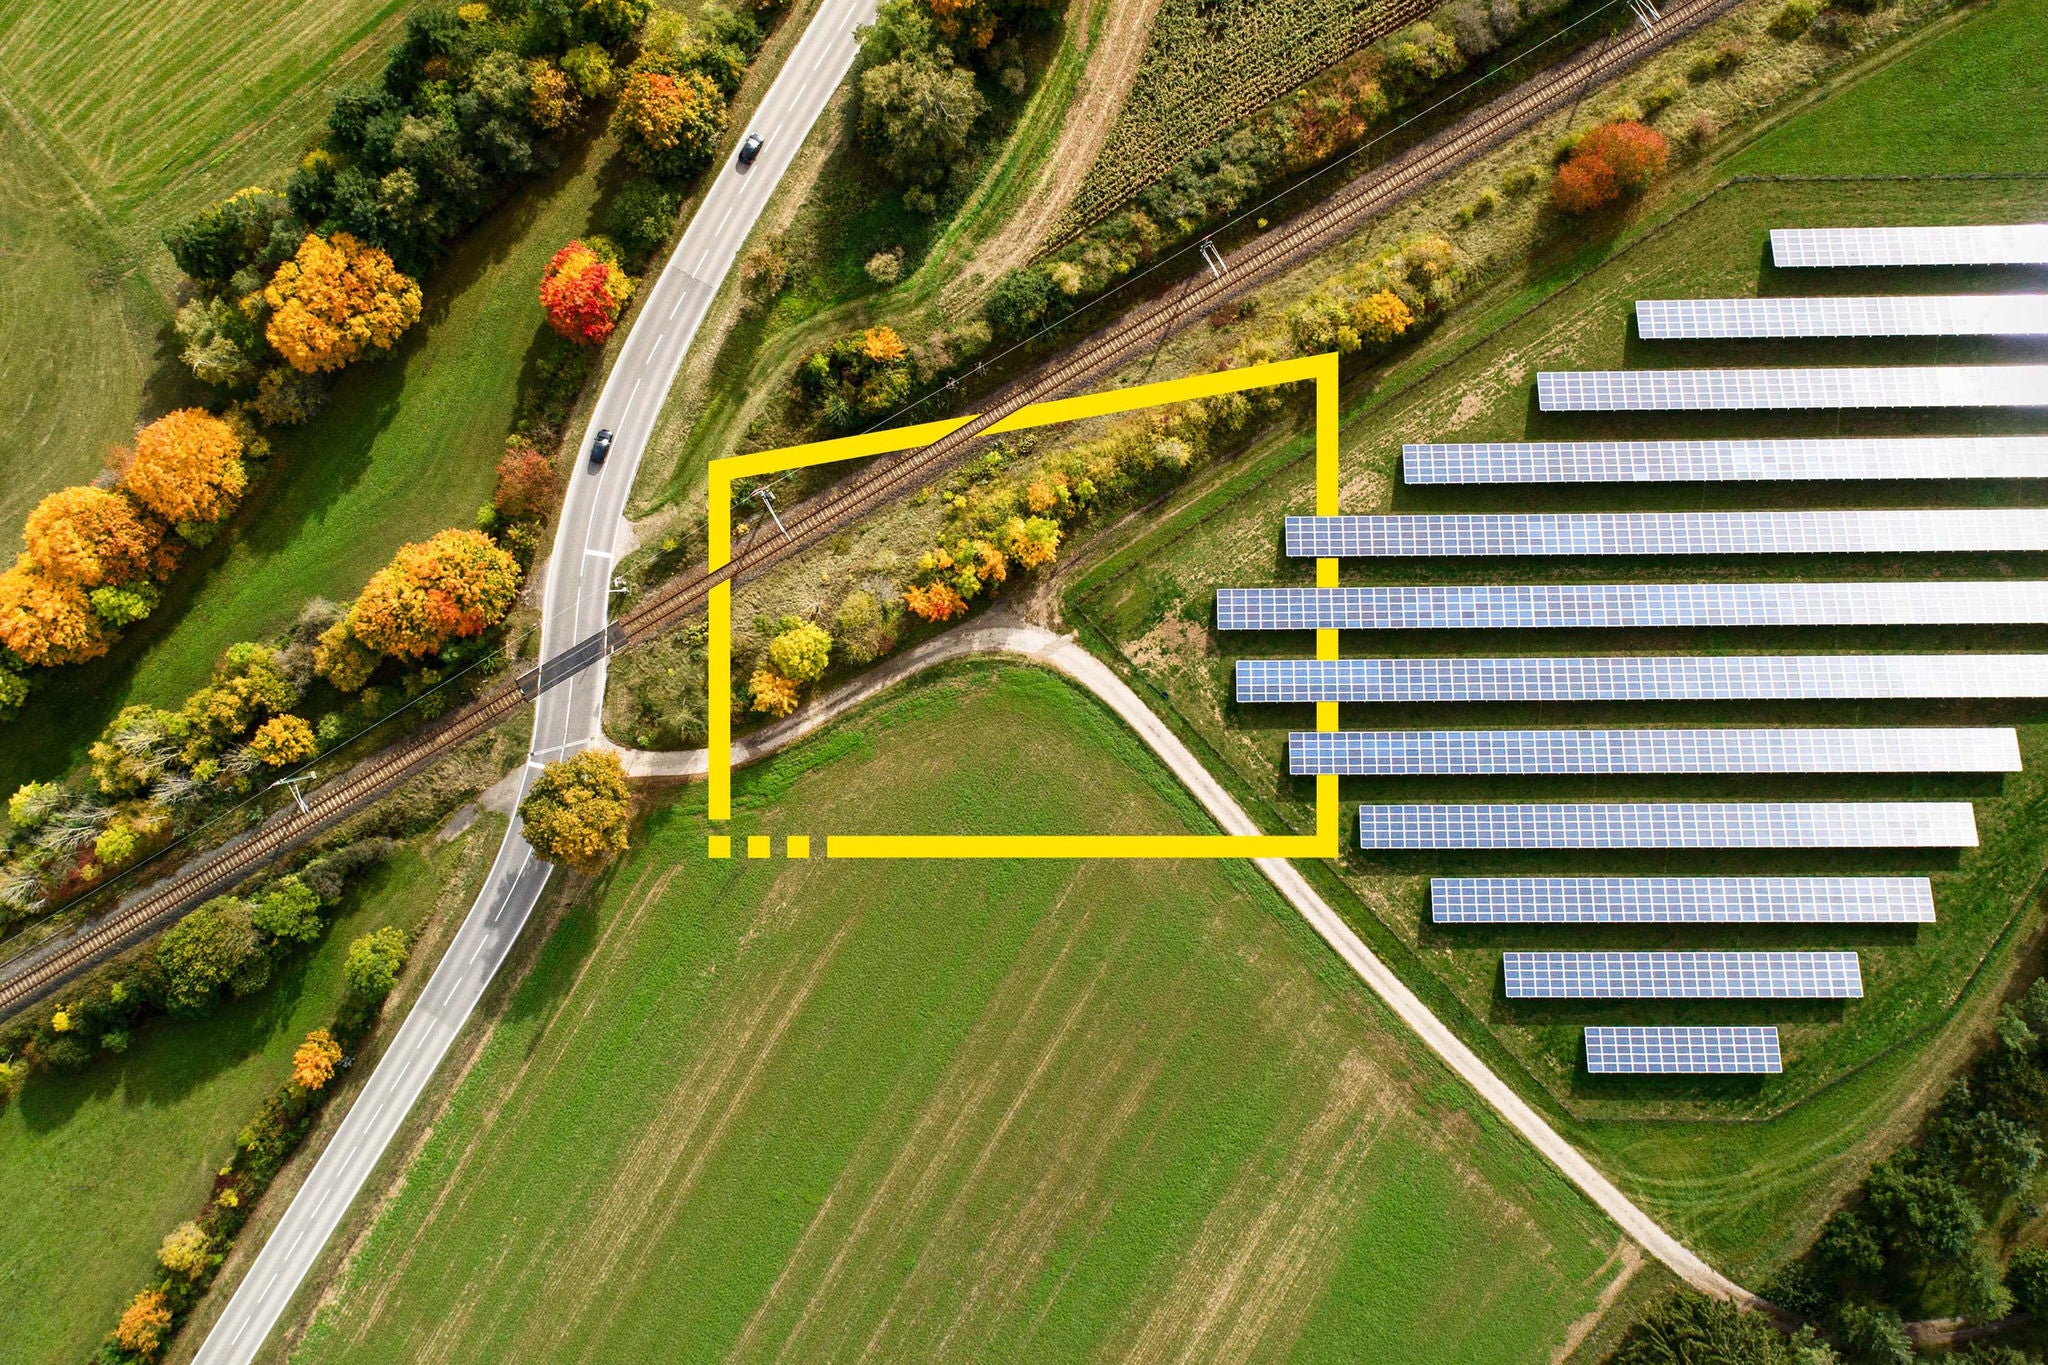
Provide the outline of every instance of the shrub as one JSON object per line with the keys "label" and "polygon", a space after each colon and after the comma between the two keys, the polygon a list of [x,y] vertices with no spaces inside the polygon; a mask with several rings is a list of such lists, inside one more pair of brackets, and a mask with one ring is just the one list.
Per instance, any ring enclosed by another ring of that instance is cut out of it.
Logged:
{"label": "shrub", "polygon": [[306,1092],[318,1092],[329,1083],[342,1056],[342,1050],[328,1029],[322,1028],[311,1031],[294,1052],[291,1083]]}
{"label": "shrub", "polygon": [[279,942],[308,943],[318,938],[323,928],[320,897],[298,876],[286,875],[253,900],[251,919],[255,927]]}
{"label": "shrub", "polygon": [[816,624],[806,621],[785,621],[782,629],[769,644],[768,655],[775,670],[790,681],[800,684],[815,681],[826,672],[833,643],[831,635]]}
{"label": "shrub", "polygon": [[403,931],[393,926],[385,926],[357,938],[350,943],[343,964],[344,983],[350,995],[363,1005],[372,1006],[384,1000],[394,987],[409,955],[409,944]]}
{"label": "shrub", "polygon": [[171,1274],[190,1280],[197,1280],[208,1267],[211,1249],[210,1238],[197,1222],[188,1220],[174,1229],[163,1238],[158,1251],[158,1263]]}
{"label": "shrub", "polygon": [[1692,81],[1699,82],[1729,74],[1749,58],[1749,48],[1747,43],[1739,39],[1728,39],[1719,44],[1712,52],[1699,55],[1688,65],[1687,74]]}
{"label": "shrub", "polygon": [[551,461],[531,445],[516,439],[509,442],[496,467],[496,482],[491,506],[503,517],[514,520],[543,516],[554,507],[557,494],[557,473]]}
{"label": "shrub", "polygon": [[1869,1365],[1913,1365],[1914,1353],[1900,1316],[1894,1309],[1854,1301],[1842,1305],[1837,1315],[1837,1330],[1841,1343],[1851,1359]]}
{"label": "shrub", "polygon": [[1022,337],[1031,331],[1048,313],[1056,288],[1048,272],[1040,266],[1027,266],[1008,272],[993,288],[984,306],[985,319],[996,334],[1013,338]]}
{"label": "shrub", "polygon": [[1585,214],[1628,195],[1640,193],[1668,164],[1669,147],[1663,135],[1639,122],[1602,124],[1577,141],[1553,182],[1553,199],[1561,209],[1574,214]]}
{"label": "shrub", "polygon": [[1775,12],[1768,24],[1768,30],[1774,36],[1788,41],[1797,38],[1810,27],[1818,11],[1812,0],[1789,0]]}
{"label": "shrub", "polygon": [[139,1292],[124,1311],[112,1335],[112,1340],[120,1349],[145,1360],[154,1358],[169,1332],[172,1322],[172,1314],[167,1298],[160,1290],[150,1289]]}
{"label": "shrub", "polygon": [[901,248],[875,253],[865,262],[864,271],[870,280],[879,285],[886,286],[896,284],[902,276],[903,254]]}
{"label": "shrub", "polygon": [[259,728],[249,742],[249,753],[267,767],[280,768],[299,763],[314,756],[319,750],[311,724],[297,715],[286,714],[272,717]]}
{"label": "shrub", "polygon": [[2048,1317],[2048,1248],[2026,1247],[2012,1255],[2006,1274],[2006,1282],[2019,1308],[2038,1317]]}
{"label": "shrub", "polygon": [[894,646],[897,634],[895,625],[885,614],[878,598],[870,591],[854,591],[841,602],[833,620],[840,652],[854,664],[865,664],[885,654]]}
{"label": "shrub", "polygon": [[799,683],[769,668],[760,668],[751,675],[748,687],[751,710],[779,719],[793,714],[798,707],[800,700]]}
{"label": "shrub", "polygon": [[627,849],[632,797],[621,761],[613,750],[587,750],[568,759],[548,764],[519,808],[527,840],[541,857],[580,872],[596,872],[614,855]]}
{"label": "shrub", "polygon": [[681,191],[651,177],[637,176],[628,180],[613,198],[606,212],[604,223],[607,235],[617,242],[626,261],[634,264],[635,268],[665,242],[674,230],[683,198]]}
{"label": "shrub", "polygon": [[951,585],[942,582],[923,586],[913,585],[904,589],[904,602],[910,613],[928,622],[941,623],[966,615],[968,608],[967,600]]}
{"label": "shrub", "polygon": [[1061,530],[1057,522],[1045,517],[1034,516],[1027,518],[1011,517],[1004,527],[1004,549],[1025,570],[1035,570],[1055,561],[1060,544]]}
{"label": "shrub", "polygon": [[31,782],[21,785],[8,800],[7,809],[9,822],[18,832],[31,832],[41,827],[66,804],[66,795],[63,787],[55,782]]}
{"label": "shrub", "polygon": [[381,655],[364,644],[355,636],[348,619],[344,618],[330,626],[319,636],[314,651],[314,673],[331,683],[337,690],[348,693],[358,692],[366,685],[381,661]]}

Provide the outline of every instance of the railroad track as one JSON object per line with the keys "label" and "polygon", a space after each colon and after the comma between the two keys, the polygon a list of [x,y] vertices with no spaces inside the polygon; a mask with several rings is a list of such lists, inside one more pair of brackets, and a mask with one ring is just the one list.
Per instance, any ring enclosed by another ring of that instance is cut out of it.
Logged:
{"label": "railroad track", "polygon": [[757,539],[717,570],[701,570],[664,584],[618,618],[606,633],[581,642],[534,670],[492,687],[455,712],[358,765],[338,781],[308,793],[303,811],[295,807],[132,899],[68,939],[54,941],[0,967],[0,1019],[47,996],[78,972],[143,939],[374,801],[457,747],[496,726],[538,694],[607,654],[656,637],[696,616],[717,584],[760,573],[914,490],[959,462],[988,428],[1027,405],[1069,393],[1103,371],[1164,342],[1188,317],[1200,317],[1357,230],[1367,219],[1576,100],[1591,84],[1618,73],[1733,7],[1740,0],[1683,0],[1667,8],[1653,30],[1635,27],[1538,75],[1351,183],[1298,219],[1255,238],[1233,257],[1226,272],[1174,292],[1088,339],[1056,361],[1000,390],[978,415],[930,446],[882,459],[862,474],[782,512],[783,539]]}

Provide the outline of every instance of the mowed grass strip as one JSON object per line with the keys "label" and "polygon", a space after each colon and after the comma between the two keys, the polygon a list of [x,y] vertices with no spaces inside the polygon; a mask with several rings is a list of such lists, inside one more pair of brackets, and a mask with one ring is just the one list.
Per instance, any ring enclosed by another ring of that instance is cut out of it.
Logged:
{"label": "mowed grass strip", "polygon": [[[308,1361],[792,1359],[1365,1358],[1463,1362],[1543,1359],[1622,1271],[1612,1230],[1420,1051],[1247,867],[1202,863],[707,862],[695,788],[652,815],[622,866],[566,914],[293,1358]],[[971,667],[911,685],[739,783],[738,832],[1165,830],[1206,827],[1117,722],[1059,680],[1019,667]]]}
{"label": "mowed grass strip", "polygon": [[157,1021],[138,1031],[132,1048],[118,1058],[101,1058],[78,1074],[38,1074],[0,1118],[0,1304],[6,1305],[0,1357],[10,1362],[69,1365],[87,1358],[115,1323],[126,1300],[158,1274],[155,1255],[162,1235],[199,1211],[238,1131],[290,1073],[292,1052],[309,1030],[329,1024],[342,997],[341,965],[350,939],[388,923],[414,931],[431,909],[463,905],[481,879],[505,823],[488,815],[457,842],[404,852],[359,885],[315,951],[286,963],[267,988],[200,1021]]}

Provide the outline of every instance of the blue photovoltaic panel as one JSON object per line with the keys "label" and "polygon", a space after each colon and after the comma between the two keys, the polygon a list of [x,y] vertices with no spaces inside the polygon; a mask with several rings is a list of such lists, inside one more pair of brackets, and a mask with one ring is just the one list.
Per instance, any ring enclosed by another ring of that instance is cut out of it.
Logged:
{"label": "blue photovoltaic panel", "polygon": [[1508,999],[1606,999],[1629,998],[1684,999],[1856,999],[1863,995],[1858,957],[1852,952],[1511,951],[1504,954],[1502,965]]}
{"label": "blue photovoltaic panel", "polygon": [[2048,334],[2048,294],[1969,295],[1661,300],[1639,300],[1636,305],[1638,331],[1644,339],[1723,339],[1942,336],[2034,336]]}
{"label": "blue photovoltaic panel", "polygon": [[1638,628],[1716,626],[2048,624],[2048,581],[1898,582],[1645,583],[1218,589],[1216,622],[1221,630]]}
{"label": "blue photovoltaic panel", "polygon": [[1438,924],[1884,924],[1935,922],[1930,881],[1913,877],[1439,877],[1431,880],[1432,920]]}
{"label": "blue photovoltaic panel", "polygon": [[1999,225],[1773,229],[1770,235],[1774,265],[1780,268],[1946,265],[2048,265],[2048,224],[2003,224]]}
{"label": "blue photovoltaic panel", "polygon": [[1539,403],[1542,411],[1671,411],[1871,408],[2048,407],[2048,365],[1957,366],[1779,369],[1590,371],[1541,372],[1538,376]]}
{"label": "blue photovoltaic panel", "polygon": [[1289,516],[1285,523],[1286,554],[1293,557],[1624,556],[1951,552],[2022,552],[2048,550],[2048,509],[1861,509],[1847,510],[1390,515],[1386,516]]}
{"label": "blue photovoltaic panel", "polygon": [[1405,444],[1402,459],[1404,479],[1410,484],[1624,483],[2048,478],[2048,436],[1988,437],[1845,438],[1435,444]]}
{"label": "blue photovoltaic panel", "polygon": [[1458,657],[1307,659],[1246,659],[1236,663],[1236,700],[1243,704],[1320,702],[1377,703],[1598,700],[1603,701],[2048,698],[2048,654],[1908,655]]}
{"label": "blue photovoltaic panel", "polygon": [[1387,850],[1471,849],[1943,847],[1974,847],[1977,841],[1972,804],[1965,802],[1707,803],[1438,804],[1361,805],[1358,810],[1360,847]]}
{"label": "blue photovoltaic panel", "polygon": [[1585,1032],[1588,1071],[1594,1074],[1778,1074],[1783,1070],[1777,1026],[1760,1026],[1655,1026],[1633,1027],[1587,1026]]}
{"label": "blue photovoltaic panel", "polygon": [[2021,768],[2016,732],[2009,728],[1731,729],[1679,729],[1409,730],[1298,732],[1289,735],[1290,772],[1294,775],[1513,775],[1673,773],[1861,773],[2016,772]]}

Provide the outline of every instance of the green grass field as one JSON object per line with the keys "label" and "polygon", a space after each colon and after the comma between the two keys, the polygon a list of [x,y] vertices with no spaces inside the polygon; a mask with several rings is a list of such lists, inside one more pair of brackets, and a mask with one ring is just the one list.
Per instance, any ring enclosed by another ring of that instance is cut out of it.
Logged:
{"label": "green grass field", "polygon": [[238,1131],[289,1073],[291,1053],[307,1032],[330,1021],[341,997],[340,963],[350,939],[386,923],[415,928],[432,908],[463,902],[483,875],[504,823],[487,816],[457,842],[404,853],[359,886],[317,950],[288,964],[265,990],[200,1021],[154,1023],[140,1030],[129,1052],[70,1075],[37,1075],[0,1118],[0,1299],[8,1307],[0,1358],[12,1362],[71,1365],[87,1357],[113,1324],[126,1300],[150,1279],[161,1235],[197,1212]]}
{"label": "green grass field", "polygon": [[[1957,858],[1924,853],[1346,856],[1338,870],[1354,921],[1509,1074],[1520,1074],[1624,1185],[1690,1243],[1741,1275],[1755,1275],[1801,1244],[1834,1192],[1893,1139],[1969,1040],[1983,1008],[2039,925],[2034,889],[2047,857],[2048,719],[2036,706],[1783,705],[1346,708],[1345,725],[2019,724],[2028,771],[2009,779],[1622,779],[1346,781],[1347,800],[1974,798],[1984,845]],[[1489,335],[1465,323],[1399,362],[1396,377],[1354,385],[1345,429],[1344,510],[1422,512],[1793,506],[2039,504],[2033,486],[1951,485],[1411,489],[1397,482],[1402,441],[1995,432],[2039,429],[2015,414],[1717,414],[1686,418],[1538,414],[1531,395],[1536,370],[1657,365],[1864,364],[2037,358],[2038,348],[1948,342],[1647,344],[1632,339],[1628,313],[1635,298],[1793,292],[1821,287],[1763,266],[1763,230],[1774,224],[1976,221],[2038,217],[2048,206],[2042,181],[1733,185],[1646,236],[1610,243],[1537,282],[1510,282],[1471,309],[1497,326]],[[1310,509],[1309,470],[1297,447],[1257,459],[1117,557],[1073,598],[1250,796],[1268,802],[1274,820],[1304,820],[1309,790],[1283,777],[1285,730],[1313,723],[1305,708],[1238,708],[1230,699],[1230,660],[1247,653],[1300,654],[1305,640],[1212,637],[1208,628],[1214,586],[1313,580],[1279,555],[1280,516]],[[1930,872],[1941,921],[1914,931],[1782,929],[1438,931],[1427,922],[1427,875],[1470,872]],[[1847,1006],[1522,1007],[1500,997],[1499,954],[1504,947],[1825,946],[1859,950],[1870,996]],[[1345,582],[2042,576],[2039,556],[1347,564]],[[2039,631],[1868,631],[1357,634],[1344,640],[1346,654],[2042,648]],[[1859,101],[1893,109],[1932,72],[2010,52],[2023,67],[2048,57],[2040,0],[2007,0],[1770,133],[1711,173],[1755,169],[1766,151],[1812,144],[1830,174],[1855,170],[1837,104]],[[1788,1074],[1768,1082],[1602,1082],[1582,1072],[1579,1031],[1588,1022],[1774,1022],[1784,1026]],[[2023,122],[1992,77],[1940,126]],[[1831,292],[1957,288],[1934,273],[1874,273],[1825,283]],[[1941,154],[1898,135],[1884,145],[1886,174]],[[1961,287],[2028,287],[1989,272]]]}
{"label": "green grass field", "polygon": [[[557,927],[293,1358],[305,1362],[478,1360],[1275,1358],[1525,1362],[1546,1358],[1621,1271],[1613,1231],[1409,1038],[1248,867],[1209,864],[705,862],[700,788],[651,814],[627,859]],[[1010,665],[932,674],[738,781],[738,832],[1173,830],[1205,824],[1116,720],[1054,677]]]}

